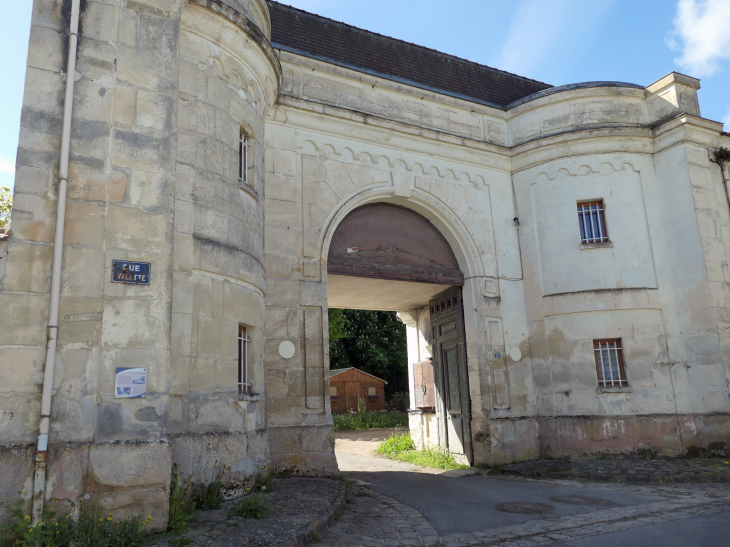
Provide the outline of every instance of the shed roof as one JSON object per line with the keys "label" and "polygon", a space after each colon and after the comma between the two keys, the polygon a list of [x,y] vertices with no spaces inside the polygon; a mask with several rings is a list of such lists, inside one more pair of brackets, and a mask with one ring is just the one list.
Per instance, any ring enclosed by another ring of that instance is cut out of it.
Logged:
{"label": "shed roof", "polygon": [[368,373],[354,367],[347,367],[349,368],[329,370],[330,378],[331,378],[347,371],[353,370],[371,377],[383,382],[387,384],[388,382],[371,374]]}
{"label": "shed roof", "polygon": [[541,82],[496,69],[414,44],[368,31],[269,0],[269,6],[272,24],[272,47],[319,59],[363,72],[461,98],[502,108],[510,103],[553,86]]}

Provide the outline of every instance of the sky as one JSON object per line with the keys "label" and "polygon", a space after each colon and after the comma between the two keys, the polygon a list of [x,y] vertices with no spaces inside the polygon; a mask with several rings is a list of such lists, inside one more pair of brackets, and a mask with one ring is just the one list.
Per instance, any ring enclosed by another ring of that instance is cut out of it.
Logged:
{"label": "sky", "polygon": [[[701,79],[700,106],[703,117],[725,123],[725,130],[730,131],[730,0],[283,0],[287,4],[365,29],[404,40],[554,85],[600,80],[628,82],[647,86],[673,70]],[[17,147],[32,0],[6,1],[0,24],[0,74],[5,75],[0,95],[0,186],[13,187],[15,155]]]}

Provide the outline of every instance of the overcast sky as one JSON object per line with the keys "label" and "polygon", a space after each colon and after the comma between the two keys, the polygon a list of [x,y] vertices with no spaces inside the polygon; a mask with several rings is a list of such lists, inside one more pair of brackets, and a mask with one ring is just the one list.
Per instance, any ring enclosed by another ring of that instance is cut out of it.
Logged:
{"label": "overcast sky", "polygon": [[[284,3],[362,28],[408,41],[554,85],[600,80],[612,80],[647,85],[674,70],[699,78],[703,83],[699,95],[702,116],[724,122],[730,131],[730,0],[289,0]],[[0,185],[12,187],[13,182],[32,0],[5,1],[0,27],[0,73],[5,75],[0,91]]]}

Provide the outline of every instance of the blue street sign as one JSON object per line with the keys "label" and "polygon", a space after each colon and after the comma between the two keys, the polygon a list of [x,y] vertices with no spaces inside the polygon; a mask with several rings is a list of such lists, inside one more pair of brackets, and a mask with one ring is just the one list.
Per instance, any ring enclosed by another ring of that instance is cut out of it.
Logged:
{"label": "blue street sign", "polygon": [[112,282],[129,284],[146,285],[150,285],[150,274],[151,268],[150,263],[133,262],[118,260],[113,260],[112,265]]}

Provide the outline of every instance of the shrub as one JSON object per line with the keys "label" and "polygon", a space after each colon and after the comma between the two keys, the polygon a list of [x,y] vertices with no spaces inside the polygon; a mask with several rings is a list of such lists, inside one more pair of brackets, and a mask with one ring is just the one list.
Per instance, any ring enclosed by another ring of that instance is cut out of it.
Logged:
{"label": "shrub", "polygon": [[79,516],[75,519],[69,515],[62,517],[57,517],[53,504],[45,509],[40,523],[32,526],[30,515],[23,515],[24,500],[20,499],[13,504],[0,504],[9,514],[10,520],[0,525],[0,547],[34,547],[38,546],[61,547],[140,547],[146,544],[145,525],[151,520],[151,516],[139,521],[115,520],[113,513],[102,513],[97,505],[92,511],[88,505],[88,500],[80,500]]}
{"label": "shrub", "polygon": [[430,448],[417,451],[409,433],[393,435],[378,447],[377,452],[391,459],[402,461],[425,467],[429,467],[450,470],[467,468],[468,466],[458,463],[449,452],[438,449]]}
{"label": "shrub", "polygon": [[407,413],[401,412],[386,412],[368,411],[361,414],[350,413],[333,415],[335,431],[356,430],[383,428],[404,427],[408,425],[408,417]]}
{"label": "shrub", "polygon": [[233,507],[230,511],[230,515],[240,517],[258,519],[265,518],[271,511],[269,503],[263,503],[263,496],[262,492],[257,494],[253,494],[242,498],[241,503]]}

